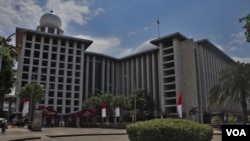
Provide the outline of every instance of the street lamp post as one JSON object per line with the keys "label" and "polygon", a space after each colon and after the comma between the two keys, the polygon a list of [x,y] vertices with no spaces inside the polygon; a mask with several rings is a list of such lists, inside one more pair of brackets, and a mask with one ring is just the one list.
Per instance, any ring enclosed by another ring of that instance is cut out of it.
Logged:
{"label": "street lamp post", "polygon": [[[134,101],[134,121],[135,123],[137,118],[136,115],[137,114],[136,110],[137,106],[136,108],[136,101],[137,101],[136,97],[136,93],[135,92]],[[133,85],[134,83],[134,79],[132,79],[132,78],[126,75],[124,77],[128,78],[132,81],[133,80]]]}

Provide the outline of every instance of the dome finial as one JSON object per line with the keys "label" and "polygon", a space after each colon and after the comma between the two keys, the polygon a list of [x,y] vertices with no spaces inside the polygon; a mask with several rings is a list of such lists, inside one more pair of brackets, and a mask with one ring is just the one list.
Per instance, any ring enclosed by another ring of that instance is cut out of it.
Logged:
{"label": "dome finial", "polygon": [[53,2],[52,4],[51,11],[49,12],[54,13],[53,8]]}

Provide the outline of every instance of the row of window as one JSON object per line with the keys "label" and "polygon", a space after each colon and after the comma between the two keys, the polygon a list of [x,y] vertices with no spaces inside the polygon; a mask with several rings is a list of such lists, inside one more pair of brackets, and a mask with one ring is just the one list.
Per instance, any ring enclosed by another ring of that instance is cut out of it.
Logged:
{"label": "row of window", "polygon": [[[73,102],[74,106],[78,106],[79,104],[79,100],[73,100],[75,101],[69,100],[65,100],[65,105],[71,105],[71,102]],[[63,104],[63,100],[61,99],[57,99],[56,104],[58,105],[62,105]],[[53,105],[54,104],[54,100],[52,97],[50,100],[49,98],[48,104],[52,104]]]}
{"label": "row of window", "polygon": [[[67,62],[73,62],[74,58],[75,58],[75,62],[77,63],[81,63],[81,57],[79,56],[75,56],[75,57],[72,55],[67,56],[62,54],[60,54],[59,60],[61,61],[65,61],[66,56],[67,58]],[[40,51],[34,51],[33,57],[31,55],[31,50],[25,50],[24,55],[26,57],[27,57],[38,58],[36,59],[40,58]],[[49,55],[49,53],[47,52],[43,52],[42,55],[42,59],[48,59]],[[51,53],[51,60],[57,60],[57,55],[59,54],[55,53]]]}
{"label": "row of window", "polygon": [[[61,89],[63,92],[64,87],[66,88],[66,91],[72,91],[74,87],[74,91],[80,91],[80,86],[78,85],[67,84],[66,87],[64,86],[66,85],[64,85],[60,83],[58,84],[58,88],[59,92]],[[28,83],[28,82],[24,80],[25,81],[22,81],[21,87],[25,87],[23,86]],[[50,86],[49,86],[51,90],[54,90],[54,85],[56,84],[50,84]],[[44,87],[45,90],[46,88],[46,86],[44,81],[41,81],[41,85],[45,86]]]}
{"label": "row of window", "polygon": [[[37,35],[36,37],[35,35],[35,42],[37,43],[41,43],[43,38],[43,43],[46,44],[50,44],[51,41],[53,45],[58,45],[60,43],[61,46],[66,46],[67,42],[68,44],[68,46],[73,48],[75,43],[76,43],[76,47],[79,49],[81,49],[81,42],[77,42],[74,40],[68,40],[60,38],[61,39],[54,37],[55,38],[51,38],[47,36],[41,36]],[[32,36],[31,34],[27,34],[26,39],[28,41],[32,41]]]}
{"label": "row of window", "polygon": [[[49,91],[48,97],[49,96],[50,97],[54,97],[55,95],[59,98],[63,98],[63,91],[59,91],[56,93],[53,91]],[[65,95],[66,98],[72,98],[72,94],[73,95],[71,92],[66,92]],[[73,97],[76,99],[78,99],[80,95],[79,93],[74,93],[74,95]]]}
{"label": "row of window", "polygon": [[[58,66],[59,68],[66,69],[64,68],[65,66],[66,65],[67,69],[73,69],[77,71],[79,71],[81,68],[80,64],[78,64],[74,65],[70,63],[66,64],[65,63],[61,62],[60,62]],[[24,65],[28,65],[26,66],[24,66],[23,69],[25,71],[29,71],[30,59],[24,58]],[[40,63],[39,60],[34,59],[32,64],[34,65],[34,69],[32,70],[37,70],[38,68],[39,65],[40,67]],[[53,68],[57,68],[57,63],[55,62],[51,62],[50,67]],[[48,61],[44,60],[41,63],[42,66],[47,67],[48,63]]]}
{"label": "row of window", "polygon": [[[40,52],[41,47],[43,47],[42,50],[45,51],[49,51],[49,45],[45,45],[41,46],[40,44],[35,44],[34,48],[35,50],[39,50]],[[60,49],[60,53],[66,53],[66,50],[67,48],[64,47],[52,46],[52,52],[57,52],[58,49]],[[26,42],[25,47],[27,49],[31,49],[32,43]],[[74,54],[74,49],[68,48],[68,49],[68,54],[72,54],[72,55]],[[81,55],[81,51],[82,50],[78,49],[76,50],[75,51],[76,51],[76,55]]]}

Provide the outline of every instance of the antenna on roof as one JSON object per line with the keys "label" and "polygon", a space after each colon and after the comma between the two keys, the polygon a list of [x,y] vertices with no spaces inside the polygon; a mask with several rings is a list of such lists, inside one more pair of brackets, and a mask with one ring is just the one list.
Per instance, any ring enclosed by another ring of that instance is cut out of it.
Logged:
{"label": "antenna on roof", "polygon": [[158,17],[157,15],[157,19],[156,23],[157,21],[158,33],[158,38],[160,38],[160,33],[159,28],[160,22],[158,18]]}
{"label": "antenna on roof", "polygon": [[55,2],[52,2],[52,4],[51,11],[49,12],[54,13],[53,8],[53,3]]}

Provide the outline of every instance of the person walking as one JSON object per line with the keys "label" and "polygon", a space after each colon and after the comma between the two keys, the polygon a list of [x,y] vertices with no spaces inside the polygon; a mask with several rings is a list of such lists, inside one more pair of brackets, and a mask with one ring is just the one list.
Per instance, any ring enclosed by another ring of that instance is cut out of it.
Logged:
{"label": "person walking", "polygon": [[7,127],[8,129],[7,120],[3,120],[1,130],[2,128],[2,134],[4,135],[6,132]]}
{"label": "person walking", "polygon": [[17,120],[15,117],[12,119],[12,128],[15,128]]}

